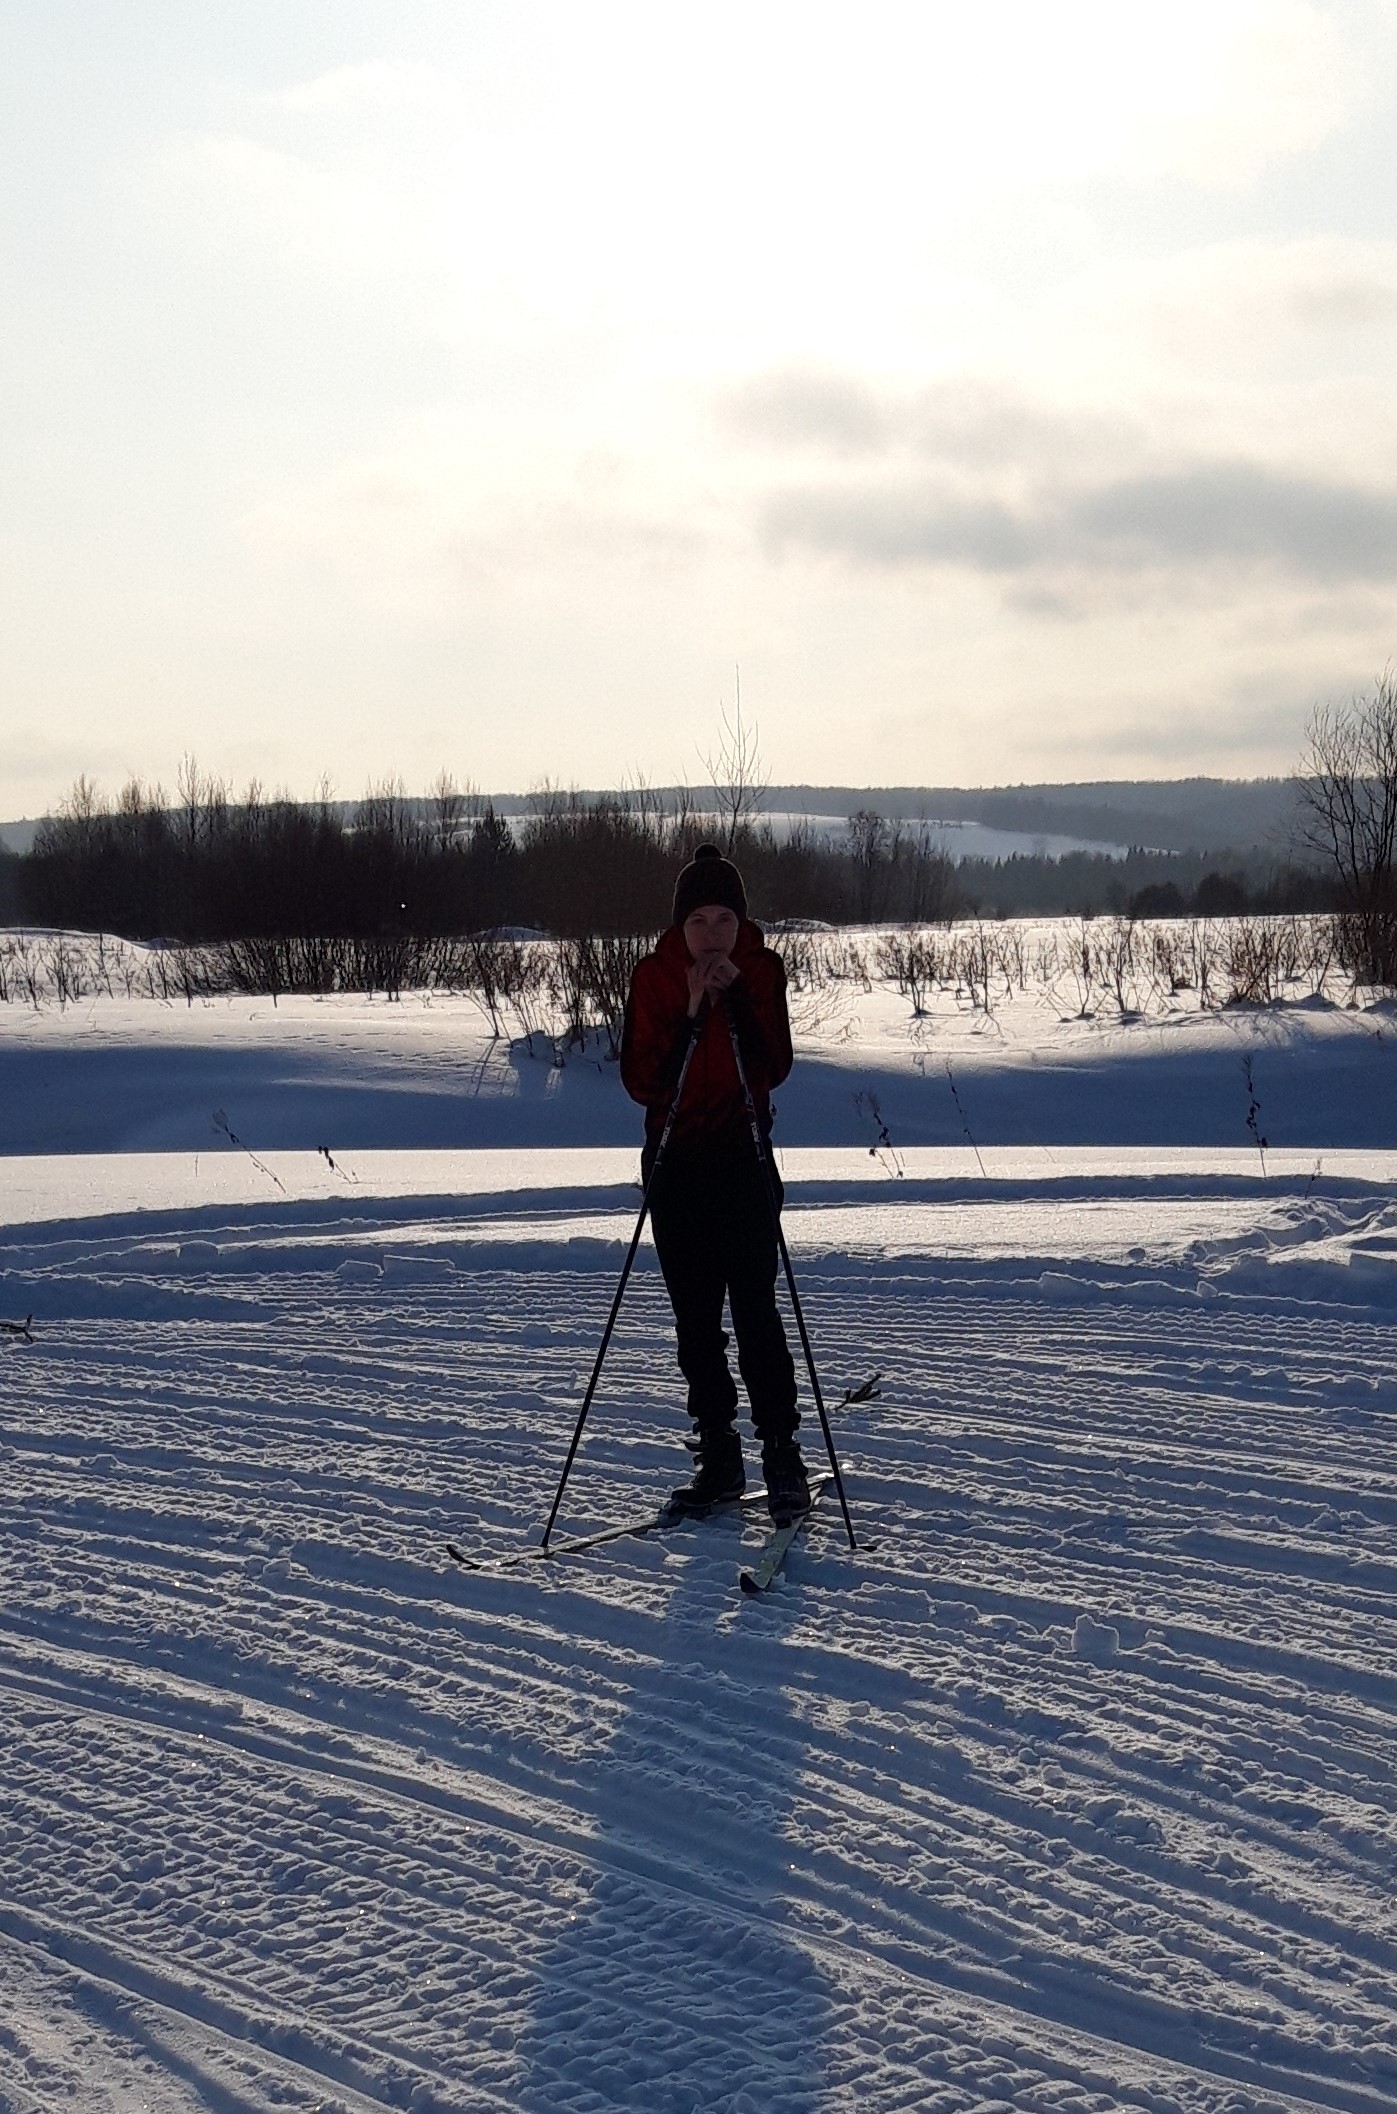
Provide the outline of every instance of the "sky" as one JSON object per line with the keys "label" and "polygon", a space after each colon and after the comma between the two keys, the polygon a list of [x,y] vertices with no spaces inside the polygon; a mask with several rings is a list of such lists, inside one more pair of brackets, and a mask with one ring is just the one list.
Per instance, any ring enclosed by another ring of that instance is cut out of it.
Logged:
{"label": "sky", "polygon": [[352,797],[387,777],[521,791],[541,783],[699,782],[737,701],[777,782],[939,784],[1286,772],[1314,707],[1364,690],[1397,648],[1397,0],[1053,0],[844,4],[362,0],[0,0],[0,817],[51,810],[82,772],[112,793],[130,773],[172,787],[183,755],[231,783]]}

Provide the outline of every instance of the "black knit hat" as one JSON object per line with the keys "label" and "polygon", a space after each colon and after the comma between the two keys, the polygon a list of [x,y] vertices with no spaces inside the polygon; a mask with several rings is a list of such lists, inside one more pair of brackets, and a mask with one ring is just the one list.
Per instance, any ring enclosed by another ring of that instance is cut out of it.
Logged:
{"label": "black knit hat", "polygon": [[712,905],[727,907],[741,920],[747,915],[747,899],[740,871],[712,843],[698,846],[692,861],[681,870],[676,883],[673,902],[673,923],[680,927],[695,910]]}

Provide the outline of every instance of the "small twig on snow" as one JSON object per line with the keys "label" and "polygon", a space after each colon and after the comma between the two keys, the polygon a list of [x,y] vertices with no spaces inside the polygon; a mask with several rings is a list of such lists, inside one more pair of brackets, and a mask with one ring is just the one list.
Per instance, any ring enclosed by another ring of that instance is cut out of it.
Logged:
{"label": "small twig on snow", "polygon": [[955,1082],[950,1060],[946,1059],[944,1067],[953,1099],[960,1117],[965,1137],[972,1147],[983,1178],[988,1179],[987,1172],[977,1143],[970,1130],[964,1109]]}
{"label": "small twig on snow", "polygon": [[896,1179],[905,1175],[905,1162],[901,1153],[894,1144],[882,1114],[879,1097],[871,1091],[858,1091],[854,1096],[856,1110],[861,1117],[867,1111],[877,1131],[877,1143],[869,1148],[869,1156],[877,1158],[881,1164],[885,1164],[884,1155],[892,1162],[888,1170]]}
{"label": "small twig on snow", "polygon": [[1253,1136],[1259,1153],[1262,1175],[1266,1177],[1266,1164],[1265,1155],[1268,1148],[1268,1139],[1260,1132],[1259,1119],[1261,1106],[1255,1092],[1253,1076],[1253,1059],[1248,1055],[1243,1057],[1242,1064],[1249,1101],[1247,1125]]}
{"label": "small twig on snow", "polygon": [[881,1372],[876,1372],[866,1381],[857,1388],[846,1389],[843,1395],[832,1405],[835,1410],[866,1404],[880,1398],[881,1392],[878,1384],[883,1376]]}
{"label": "small twig on snow", "polygon": [[282,1193],[286,1193],[285,1186],[277,1175],[231,1129],[225,1111],[220,1110],[213,1112],[212,1120],[214,1128],[224,1134],[234,1146],[246,1153],[258,1170],[269,1178]]}

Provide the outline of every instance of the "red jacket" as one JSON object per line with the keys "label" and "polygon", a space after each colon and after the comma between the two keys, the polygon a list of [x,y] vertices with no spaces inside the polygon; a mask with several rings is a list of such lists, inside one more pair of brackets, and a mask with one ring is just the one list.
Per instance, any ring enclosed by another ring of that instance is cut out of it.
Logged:
{"label": "red jacket", "polygon": [[[770,1090],[784,1082],[792,1067],[792,1053],[784,965],[752,921],[743,920],[731,958],[739,973],[721,1005],[713,1005],[700,1031],[671,1138],[671,1150],[690,1148],[750,1150],[750,1137],[728,1025],[729,1014],[737,1028],[747,1078],[764,1135],[771,1130]],[[634,972],[626,1009],[620,1064],[622,1081],[632,1098],[646,1107],[646,1140],[657,1141],[665,1122],[689,1035],[687,972],[693,960],[680,927],[670,926]]]}

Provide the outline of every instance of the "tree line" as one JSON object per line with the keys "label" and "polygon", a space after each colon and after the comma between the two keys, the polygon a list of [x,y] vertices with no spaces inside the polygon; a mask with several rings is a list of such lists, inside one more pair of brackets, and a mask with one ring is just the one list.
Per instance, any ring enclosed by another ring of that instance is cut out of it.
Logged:
{"label": "tree line", "polygon": [[1120,859],[1093,853],[953,861],[934,826],[858,810],[837,837],[798,820],[780,832],[751,810],[737,815],[640,792],[590,797],[547,789],[514,825],[446,780],[415,800],[398,783],[375,787],[356,805],[263,797],[255,786],[239,800],[195,770],[185,772],[177,801],[133,779],[111,803],[81,779],[23,857],[10,860],[10,914],[34,923],[190,944],[277,938],[356,939],[435,938],[517,926],[567,936],[650,932],[667,923],[675,870],[705,837],[716,836],[742,867],[754,915],[766,921],[935,923],[961,914],[1217,914],[1329,907],[1332,889],[1315,871],[1139,849]]}
{"label": "tree line", "polygon": [[987,916],[1124,915],[1140,918],[1211,917],[1327,911],[1337,906],[1334,881],[1316,866],[1255,853],[1166,852],[1134,848],[1121,855],[1078,851],[1056,856],[1013,854],[1000,859],[968,858],[956,870],[965,910]]}
{"label": "tree line", "polygon": [[240,798],[186,756],[172,797],[133,778],[111,802],[82,777],[24,855],[0,857],[0,919],[196,945],[288,939],[386,944],[525,928],[568,938],[649,934],[667,923],[676,867],[711,836],[743,867],[753,914],[768,922],[936,924],[959,915],[1096,914],[1216,916],[1258,911],[1334,911],[1342,922],[1345,951],[1369,983],[1397,983],[1397,679],[1390,669],[1366,696],[1315,712],[1297,778],[1297,856],[1274,861],[1135,849],[1122,859],[1094,853],[952,861],[935,825],[860,808],[836,836],[799,820],[780,832],[760,814],[763,792],[754,745],[740,723],[727,728],[710,800],[645,790],[589,796],[545,786],[512,824],[443,773],[426,796],[411,799],[398,779],[374,786],[352,807],[333,802],[326,787],[309,803],[250,786]]}
{"label": "tree line", "polygon": [[16,923],[21,916],[20,857],[0,845],[0,927]]}
{"label": "tree line", "polygon": [[444,776],[425,797],[410,798],[399,781],[376,786],[349,809],[322,794],[308,803],[250,788],[240,799],[186,759],[175,800],[134,778],[109,802],[83,777],[14,865],[19,912],[32,923],[194,944],[281,937],[349,938],[436,937],[515,927],[569,936],[648,933],[668,923],[676,867],[715,834],[743,869],[754,914],[770,919],[938,921],[958,908],[954,866],[930,830],[856,815],[843,842],[829,843],[808,825],[778,832],[741,798],[723,814],[686,798],[663,800],[642,790],[590,798],[546,787],[514,826]]}

